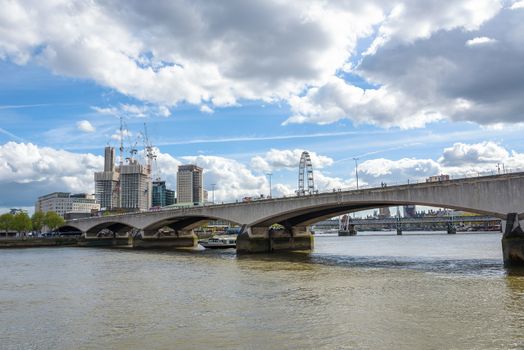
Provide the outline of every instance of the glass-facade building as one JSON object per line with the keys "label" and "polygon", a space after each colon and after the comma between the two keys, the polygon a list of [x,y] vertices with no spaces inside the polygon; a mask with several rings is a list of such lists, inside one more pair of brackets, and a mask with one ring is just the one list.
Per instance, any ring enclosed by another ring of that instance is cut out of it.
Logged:
{"label": "glass-facade building", "polygon": [[174,191],[166,188],[165,181],[154,181],[152,189],[152,207],[162,207],[174,204],[175,202],[175,195]]}

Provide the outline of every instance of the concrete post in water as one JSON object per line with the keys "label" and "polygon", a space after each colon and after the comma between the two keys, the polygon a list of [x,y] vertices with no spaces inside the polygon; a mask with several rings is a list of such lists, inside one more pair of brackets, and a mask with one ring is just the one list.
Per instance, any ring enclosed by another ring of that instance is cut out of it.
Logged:
{"label": "concrete post in water", "polygon": [[237,238],[237,253],[265,253],[274,251],[307,250],[313,249],[314,243],[314,239],[307,226],[297,226],[290,229],[282,230],[273,230],[268,227],[259,227],[253,226],[244,228]]}
{"label": "concrete post in water", "polygon": [[237,253],[263,253],[271,251],[269,235],[269,227],[259,227],[253,226],[248,228],[247,225],[243,225],[240,233],[237,238],[236,245]]}
{"label": "concrete post in water", "polygon": [[519,222],[518,213],[509,213],[507,217],[505,229],[502,239],[502,245],[504,265],[505,267],[520,266],[524,266],[524,232],[521,227]]}
{"label": "concrete post in water", "polygon": [[195,247],[198,243],[198,239],[193,230],[177,230],[175,235],[164,235],[158,232],[158,230],[145,231],[140,235],[138,235],[132,239],[132,248],[167,248],[190,247]]}
{"label": "concrete post in water", "polygon": [[402,235],[402,229],[400,217],[397,217],[396,228],[397,235]]}

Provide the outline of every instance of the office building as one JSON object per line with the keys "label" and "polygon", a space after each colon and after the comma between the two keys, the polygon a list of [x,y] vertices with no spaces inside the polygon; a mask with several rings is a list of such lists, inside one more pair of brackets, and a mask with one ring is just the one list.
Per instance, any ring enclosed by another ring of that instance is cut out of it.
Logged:
{"label": "office building", "polygon": [[176,203],[175,192],[174,190],[166,189],[166,206],[172,205]]}
{"label": "office building", "polygon": [[119,177],[119,173],[115,168],[114,162],[115,156],[115,152],[113,147],[105,147],[104,152],[104,171],[100,172],[95,172],[94,176],[95,182],[95,196],[97,201],[102,209],[109,210],[120,207]]}
{"label": "office building", "polygon": [[152,185],[152,207],[162,207],[174,204],[175,202],[175,191],[171,190],[166,187],[165,181],[154,181]]}
{"label": "office building", "polygon": [[391,216],[390,209],[389,207],[381,207],[380,209],[379,207],[378,218],[380,219],[389,218]]}
{"label": "office building", "polygon": [[152,207],[162,207],[166,205],[166,188],[165,181],[154,181],[152,184]]}
{"label": "office building", "polygon": [[404,207],[403,205],[404,217],[407,218],[411,218],[416,217],[416,206],[414,205],[405,205]]}
{"label": "office building", "polygon": [[203,169],[195,165],[182,165],[178,167],[177,178],[177,204],[191,203],[195,205],[201,204],[204,202],[203,189]]}
{"label": "office building", "polygon": [[152,207],[165,207],[163,206],[171,205],[175,203],[174,194],[174,190],[167,189],[165,181],[154,181],[152,185]]}
{"label": "office building", "polygon": [[72,195],[66,192],[56,192],[39,197],[35,205],[35,212],[39,211],[45,213],[49,211],[53,211],[64,217],[65,217],[67,213],[79,213],[90,214],[91,212],[100,210],[100,204],[96,202],[95,196],[88,194],[76,194]]}
{"label": "office building", "polygon": [[135,159],[131,159],[128,164],[120,166],[120,208],[146,210],[151,207],[151,182],[146,167],[140,164]]}
{"label": "office building", "polygon": [[13,215],[20,214],[24,214],[22,213],[28,214],[27,210],[18,208],[11,208],[9,212],[9,214]]}

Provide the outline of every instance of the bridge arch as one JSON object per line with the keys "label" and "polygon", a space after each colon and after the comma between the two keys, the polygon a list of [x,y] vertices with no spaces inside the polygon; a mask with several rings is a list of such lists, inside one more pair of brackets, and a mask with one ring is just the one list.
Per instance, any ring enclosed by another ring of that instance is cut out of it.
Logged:
{"label": "bridge arch", "polygon": [[70,224],[66,224],[57,228],[56,231],[61,234],[77,234],[79,235],[83,233],[82,230],[75,226]]}
{"label": "bridge arch", "polygon": [[116,221],[109,221],[107,222],[101,223],[93,226],[86,230],[86,236],[99,236],[103,230],[107,230],[112,232],[114,237],[125,234],[132,230],[137,228],[127,223]]}
{"label": "bridge arch", "polygon": [[190,230],[200,226],[205,223],[212,220],[220,220],[229,222],[240,225],[242,224],[230,219],[216,216],[196,214],[187,214],[185,215],[176,215],[158,220],[148,224],[144,229],[144,231],[156,231],[164,227],[168,227],[176,231],[179,230]]}
{"label": "bridge arch", "polygon": [[445,208],[464,211],[488,216],[497,217],[504,220],[507,215],[500,213],[487,211],[469,207],[422,201],[365,201],[359,202],[352,201],[348,202],[333,203],[318,206],[310,206],[298,208],[266,217],[258,220],[250,224],[250,226],[268,226],[277,223],[289,228],[295,226],[307,226],[326,219],[351,212],[374,209],[384,207],[388,207],[410,205],[419,205],[431,207]]}

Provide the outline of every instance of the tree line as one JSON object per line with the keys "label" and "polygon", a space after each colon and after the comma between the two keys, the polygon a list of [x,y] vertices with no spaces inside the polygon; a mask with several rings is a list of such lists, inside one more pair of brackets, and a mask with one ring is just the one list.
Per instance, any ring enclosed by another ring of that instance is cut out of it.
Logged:
{"label": "tree line", "polygon": [[41,212],[35,212],[30,218],[27,213],[21,212],[14,214],[8,213],[0,215],[0,230],[6,233],[14,231],[20,233],[34,231],[41,232],[44,227],[47,227],[51,231],[63,225],[65,221],[62,217],[55,212],[51,211],[45,213]]}

